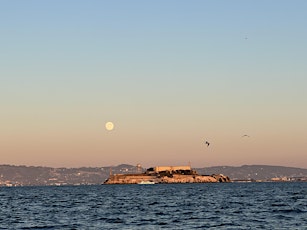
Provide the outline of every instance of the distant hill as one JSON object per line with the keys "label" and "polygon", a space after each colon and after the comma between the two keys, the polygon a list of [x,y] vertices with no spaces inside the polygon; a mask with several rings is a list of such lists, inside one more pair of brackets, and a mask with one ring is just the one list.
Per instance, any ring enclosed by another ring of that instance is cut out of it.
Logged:
{"label": "distant hill", "polygon": [[277,166],[261,165],[244,165],[239,167],[227,166],[219,166],[203,168],[196,168],[196,171],[200,174],[206,174],[210,175],[214,173],[227,175],[233,180],[268,180],[272,178],[281,178],[285,177],[290,178],[303,177],[307,177],[307,169],[298,168],[292,167]]}
{"label": "distant hill", "polygon": [[[0,186],[22,186],[45,185],[80,185],[101,184],[108,178],[110,174],[124,174],[135,173],[141,171],[135,166],[124,164],[116,166],[98,167],[65,168],[38,167],[28,166],[0,165]],[[223,174],[229,177],[233,180],[268,180],[272,178],[280,178],[284,177],[291,178],[307,178],[307,169],[296,168],[292,167],[257,165],[244,165],[239,167],[225,166],[221,166],[202,168],[194,168],[198,173],[204,175]]]}
{"label": "distant hill", "polygon": [[110,173],[114,174],[131,173],[136,173],[136,167],[129,165],[123,164],[118,166],[106,167],[92,167],[70,168],[57,168],[45,167],[23,166],[4,165],[0,165],[0,186],[17,186],[40,185],[82,185],[101,184],[109,177]]}

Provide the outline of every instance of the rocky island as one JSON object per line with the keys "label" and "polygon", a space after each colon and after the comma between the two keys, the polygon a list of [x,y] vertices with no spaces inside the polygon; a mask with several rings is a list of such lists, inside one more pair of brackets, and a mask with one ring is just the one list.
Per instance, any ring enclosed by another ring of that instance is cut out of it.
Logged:
{"label": "rocky island", "polygon": [[228,182],[232,181],[227,177],[222,174],[204,175],[200,175],[194,170],[192,170],[190,166],[158,166],[147,169],[144,173],[126,174],[115,174],[110,176],[103,184],[144,184],[149,183],[153,184],[162,183],[207,183]]}

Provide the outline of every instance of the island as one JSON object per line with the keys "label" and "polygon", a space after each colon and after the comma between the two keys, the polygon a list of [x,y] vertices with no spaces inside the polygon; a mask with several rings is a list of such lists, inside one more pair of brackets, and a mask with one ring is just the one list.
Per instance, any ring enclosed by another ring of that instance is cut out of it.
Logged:
{"label": "island", "polygon": [[189,166],[155,166],[157,167],[152,167],[148,169],[142,173],[126,174],[115,174],[110,176],[103,184],[155,184],[176,183],[210,183],[227,182],[231,182],[230,178],[222,174],[200,175],[194,170]]}

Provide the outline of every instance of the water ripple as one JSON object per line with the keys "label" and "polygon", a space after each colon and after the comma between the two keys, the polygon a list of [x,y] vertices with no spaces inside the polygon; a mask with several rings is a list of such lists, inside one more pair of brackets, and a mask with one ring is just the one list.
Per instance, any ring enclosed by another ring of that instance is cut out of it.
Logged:
{"label": "water ripple", "polygon": [[307,217],[307,183],[227,183],[223,184],[172,184],[141,186],[137,185],[72,186],[60,187],[32,187],[0,188],[0,229],[142,229],[307,229],[306,221]]}

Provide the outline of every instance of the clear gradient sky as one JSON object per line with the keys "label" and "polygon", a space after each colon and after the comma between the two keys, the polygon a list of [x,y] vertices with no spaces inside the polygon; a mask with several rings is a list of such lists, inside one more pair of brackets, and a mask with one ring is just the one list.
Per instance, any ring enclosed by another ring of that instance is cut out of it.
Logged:
{"label": "clear gradient sky", "polygon": [[[74,0],[28,1],[2,0],[0,7],[0,164],[65,167],[118,165],[122,163],[139,164],[145,167],[160,165],[185,165],[191,162],[192,167],[223,165],[263,164],[291,166],[307,168],[307,1],[260,0],[256,1],[182,1],[178,0],[134,1],[80,1]],[[107,121],[114,121],[115,129],[111,131],[104,129]],[[204,143],[205,139],[212,143],[208,148]],[[242,138],[247,133],[250,137]]]}

